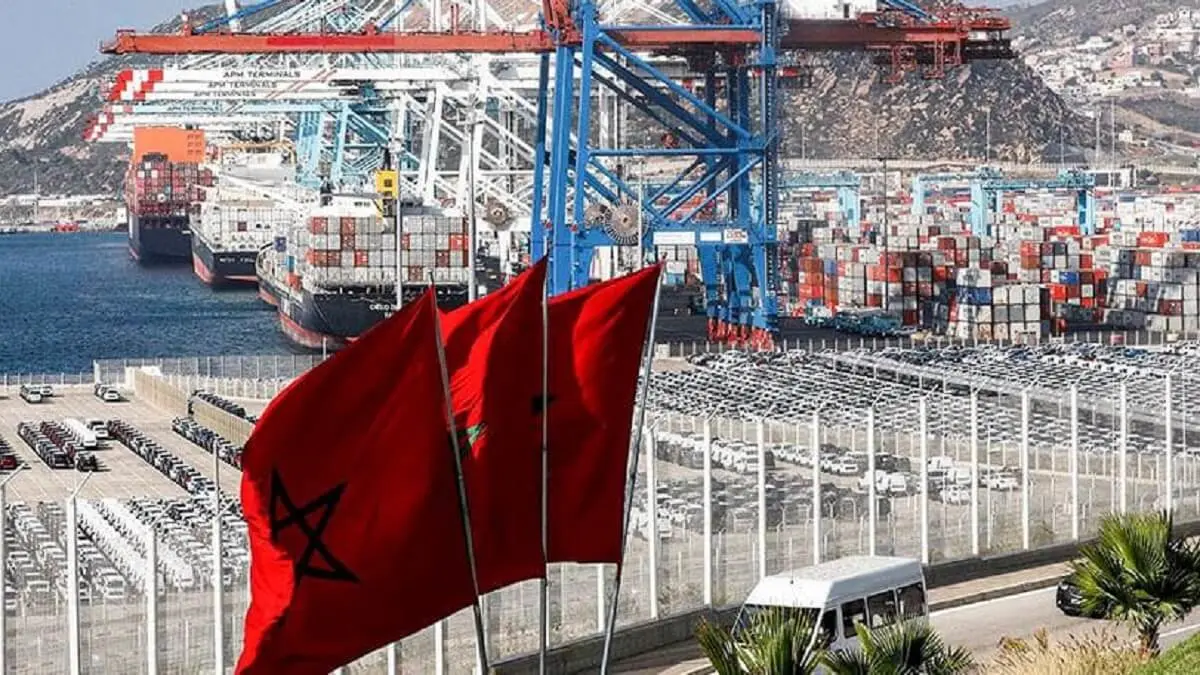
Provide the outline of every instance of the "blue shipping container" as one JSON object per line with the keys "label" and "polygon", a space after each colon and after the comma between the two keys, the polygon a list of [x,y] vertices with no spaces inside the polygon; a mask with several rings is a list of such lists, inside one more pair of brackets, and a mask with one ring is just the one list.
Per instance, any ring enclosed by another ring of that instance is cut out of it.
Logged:
{"label": "blue shipping container", "polygon": [[287,242],[286,237],[282,236],[278,236],[274,238],[274,250],[277,252],[284,253],[287,249]]}
{"label": "blue shipping container", "polygon": [[1080,280],[1078,271],[1060,271],[1060,277],[1061,283],[1066,284],[1075,285],[1079,284]]}

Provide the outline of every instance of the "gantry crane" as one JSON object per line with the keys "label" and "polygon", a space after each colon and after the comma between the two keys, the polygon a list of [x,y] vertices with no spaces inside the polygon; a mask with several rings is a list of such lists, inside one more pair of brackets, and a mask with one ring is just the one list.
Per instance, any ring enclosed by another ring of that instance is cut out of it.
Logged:
{"label": "gantry crane", "polygon": [[[882,9],[845,21],[783,20],[774,0],[745,4],[728,0],[674,0],[670,24],[608,24],[594,0],[542,0],[541,28],[521,31],[461,30],[455,22],[448,31],[388,31],[375,24],[355,33],[275,33],[203,32],[187,25],[175,35],[122,32],[101,51],[114,54],[539,54],[531,228],[534,254],[548,253],[552,294],[588,284],[594,250],[630,242],[646,248],[657,233],[672,233],[674,241],[690,240],[698,247],[708,303],[710,335],[763,346],[771,344],[777,329],[778,72],[780,50],[868,50],[893,67],[895,77],[925,64],[928,78],[973,59],[1011,58],[1006,21],[981,11],[934,15],[902,0],[885,0]],[[595,133],[593,101],[602,89],[631,106],[660,127],[665,147],[630,148]],[[631,162],[685,159],[686,164],[662,194],[640,195],[629,183]],[[682,56],[704,81],[703,95],[694,94],[646,58],[647,52]],[[631,204],[642,214],[642,240],[628,230],[629,219],[610,216]],[[753,205],[753,182],[763,186]],[[667,192],[673,195],[664,207],[658,203]]]}

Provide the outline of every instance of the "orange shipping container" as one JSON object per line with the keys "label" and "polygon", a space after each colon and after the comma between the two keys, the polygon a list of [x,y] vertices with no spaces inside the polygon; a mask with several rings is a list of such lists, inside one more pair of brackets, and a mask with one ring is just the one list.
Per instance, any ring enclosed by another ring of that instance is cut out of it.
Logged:
{"label": "orange shipping container", "polygon": [[205,160],[205,139],[204,132],[200,130],[191,130],[174,127],[134,127],[133,161],[141,161],[146,154],[164,154],[170,162],[199,164]]}

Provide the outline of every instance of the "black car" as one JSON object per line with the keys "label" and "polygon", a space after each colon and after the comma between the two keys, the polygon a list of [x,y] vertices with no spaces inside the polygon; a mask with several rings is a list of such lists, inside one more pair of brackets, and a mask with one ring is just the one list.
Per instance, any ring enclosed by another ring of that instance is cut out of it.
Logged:
{"label": "black car", "polygon": [[1092,618],[1101,618],[1107,613],[1101,609],[1090,612],[1085,612],[1082,605],[1082,595],[1073,575],[1068,575],[1059,582],[1056,592],[1056,605],[1065,615]]}

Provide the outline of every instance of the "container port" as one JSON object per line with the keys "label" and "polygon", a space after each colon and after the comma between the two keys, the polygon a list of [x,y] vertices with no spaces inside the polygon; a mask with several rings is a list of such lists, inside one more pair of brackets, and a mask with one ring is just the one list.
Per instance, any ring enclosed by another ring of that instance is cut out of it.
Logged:
{"label": "container port", "polygon": [[[864,51],[883,83],[940,80],[952,89],[964,64],[1014,60],[1009,19],[989,10],[885,0],[696,5],[682,1],[674,14],[549,3],[536,18],[482,4],[415,11],[372,0],[228,3],[222,11],[165,33],[120,32],[101,51],[130,58],[85,134],[89,141],[132,146],[124,188],[129,251],[143,266],[190,263],[199,284],[258,296],[296,355],[101,360],[79,377],[0,374],[0,496],[5,592],[0,658],[23,672],[195,672],[226,672],[241,651],[249,591],[250,544],[239,497],[244,446],[273,396],[433,285],[440,309],[454,309],[494,290],[544,255],[549,261],[547,295],[557,296],[656,262],[665,263],[658,329],[644,393],[619,598],[614,565],[548,564],[545,596],[535,580],[481,597],[480,613],[497,673],[516,672],[543,637],[564,655],[598,639],[615,604],[621,659],[669,651],[668,633],[688,637],[699,613],[736,606],[768,575],[852,556],[904,556],[924,564],[933,626],[981,659],[995,654],[995,638],[1050,623],[1056,638],[1088,628],[1087,619],[1061,617],[1048,592],[1107,514],[1168,510],[1188,535],[1200,534],[1200,443],[1189,419],[1200,397],[1200,193],[1170,173],[1100,165],[1100,154],[1054,165],[991,162],[990,133],[983,160],[904,162],[886,157],[812,160],[786,152],[787,91],[812,88],[807,53]],[[465,610],[343,668],[340,673],[475,672],[474,616]],[[690,653],[654,665],[619,664],[614,672],[680,674]],[[1009,595],[1023,603],[994,613],[976,605]]]}

